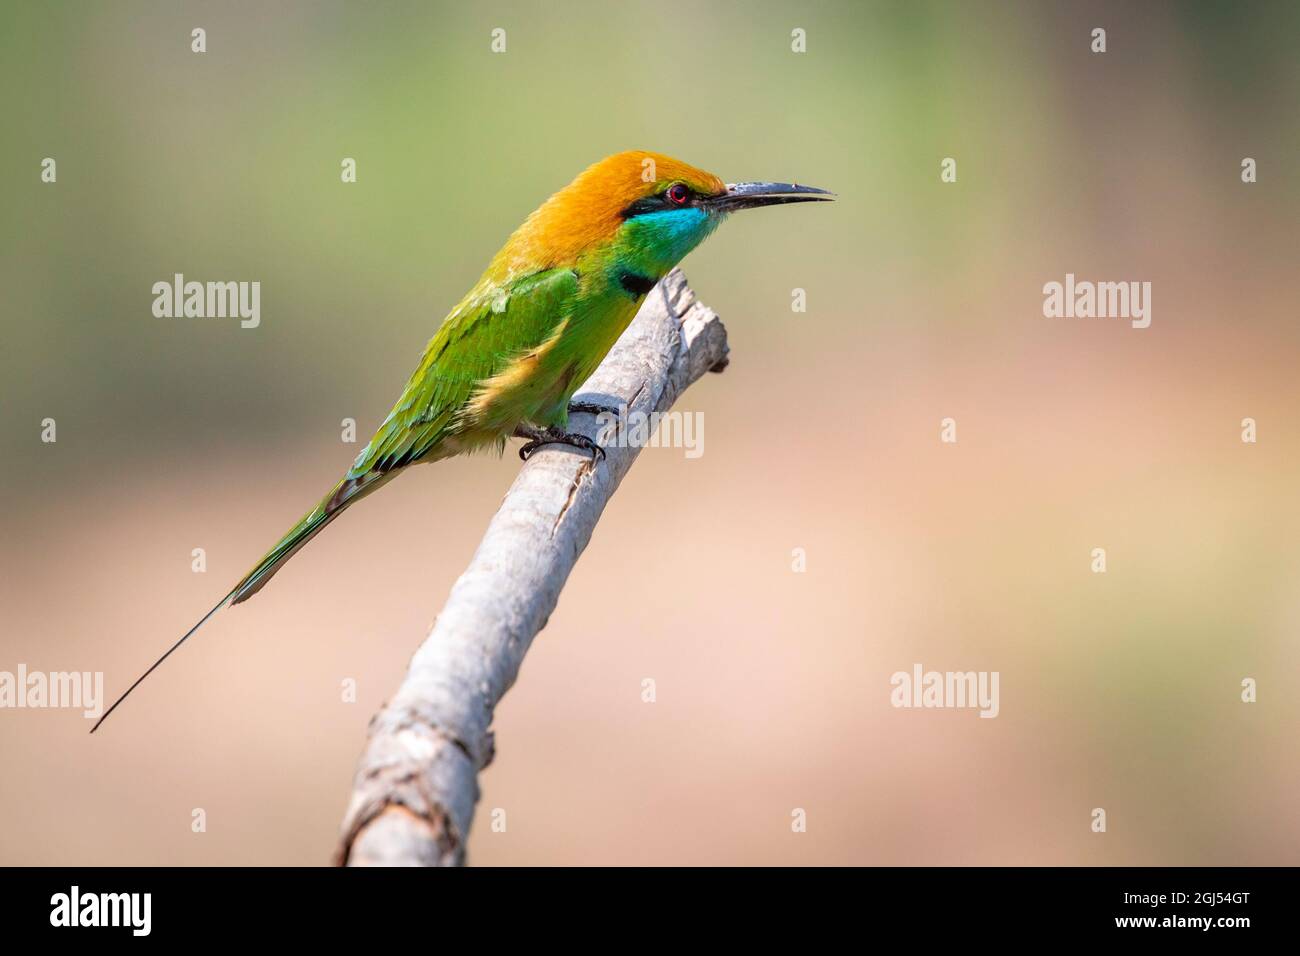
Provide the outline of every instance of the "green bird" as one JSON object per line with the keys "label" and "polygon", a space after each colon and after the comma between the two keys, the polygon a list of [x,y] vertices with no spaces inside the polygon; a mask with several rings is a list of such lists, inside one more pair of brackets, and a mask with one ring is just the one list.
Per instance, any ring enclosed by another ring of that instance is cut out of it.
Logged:
{"label": "green bird", "polygon": [[763,181],[729,185],[710,173],[656,152],[626,151],[596,162],[531,214],[495,256],[476,284],[444,319],[395,405],[342,479],[204,617],[139,677],[96,722],[92,734],[139,684],[220,609],[250,599],[302,547],[352,504],[375,491],[409,466],[489,447],[502,451],[509,436],[526,438],[521,458],[544,443],[562,443],[603,454],[586,436],[565,432],[569,410],[595,410],[569,402],[631,322],[647,292],[734,211],[762,206],[833,199],[831,192],[808,186]]}

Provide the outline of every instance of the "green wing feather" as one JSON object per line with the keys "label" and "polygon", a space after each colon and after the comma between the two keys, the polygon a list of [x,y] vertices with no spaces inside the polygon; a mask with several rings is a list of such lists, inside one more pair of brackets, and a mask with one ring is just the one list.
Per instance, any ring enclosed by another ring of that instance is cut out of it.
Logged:
{"label": "green wing feather", "polygon": [[409,380],[400,398],[347,474],[345,481],[359,481],[375,473],[384,473],[420,460],[460,423],[456,419],[479,385],[503,369],[511,360],[546,341],[567,315],[577,292],[578,277],[571,269],[555,269],[524,277],[507,286],[491,285],[474,291],[450,314],[426,348],[423,359]]}

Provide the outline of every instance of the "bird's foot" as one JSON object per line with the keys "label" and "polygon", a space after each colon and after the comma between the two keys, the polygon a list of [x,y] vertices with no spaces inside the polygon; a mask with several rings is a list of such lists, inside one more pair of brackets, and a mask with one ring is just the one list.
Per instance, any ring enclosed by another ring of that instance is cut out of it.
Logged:
{"label": "bird's foot", "polygon": [[520,459],[526,462],[536,449],[546,444],[563,444],[583,450],[592,452],[594,462],[605,458],[605,451],[598,443],[585,435],[566,432],[554,426],[544,429],[526,425],[521,425],[516,428],[513,436],[528,439],[519,450]]}
{"label": "bird's foot", "polygon": [[568,406],[568,411],[570,414],[577,413],[587,413],[598,416],[605,414],[618,416],[619,410],[615,408],[595,402],[577,401],[571,401]]}

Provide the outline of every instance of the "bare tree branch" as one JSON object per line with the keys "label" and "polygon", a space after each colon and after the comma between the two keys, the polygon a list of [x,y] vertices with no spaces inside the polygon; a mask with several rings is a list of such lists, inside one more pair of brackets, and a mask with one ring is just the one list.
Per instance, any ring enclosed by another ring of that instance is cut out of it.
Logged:
{"label": "bare tree branch", "polygon": [[[343,823],[337,862],[349,865],[455,865],[465,863],[465,845],[479,793],[476,775],[493,757],[492,721],[495,707],[513,683],[534,636],[546,625],[567,579],[611,496],[640,451],[616,438],[608,435],[604,462],[572,447],[544,445],[524,465],[425,641],[416,652],[399,691],[373,719]],[[676,269],[651,291],[636,318],[576,399],[626,411],[629,415],[668,411],[679,395],[707,371],[721,371],[727,361],[726,331],[718,317],[696,299],[684,276]],[[597,438],[596,416],[582,413],[571,416],[569,429]]]}

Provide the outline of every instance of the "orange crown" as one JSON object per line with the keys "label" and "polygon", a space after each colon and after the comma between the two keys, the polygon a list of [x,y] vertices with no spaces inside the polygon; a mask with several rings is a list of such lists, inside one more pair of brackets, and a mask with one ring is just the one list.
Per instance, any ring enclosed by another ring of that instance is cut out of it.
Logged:
{"label": "orange crown", "polygon": [[621,213],[635,201],[658,192],[675,182],[681,182],[700,195],[715,195],[725,191],[725,184],[715,175],[663,154],[647,151],[632,150],[611,155],[590,166],[533,212],[512,236],[493,263],[511,274],[572,264],[587,248],[611,239],[623,221]]}

